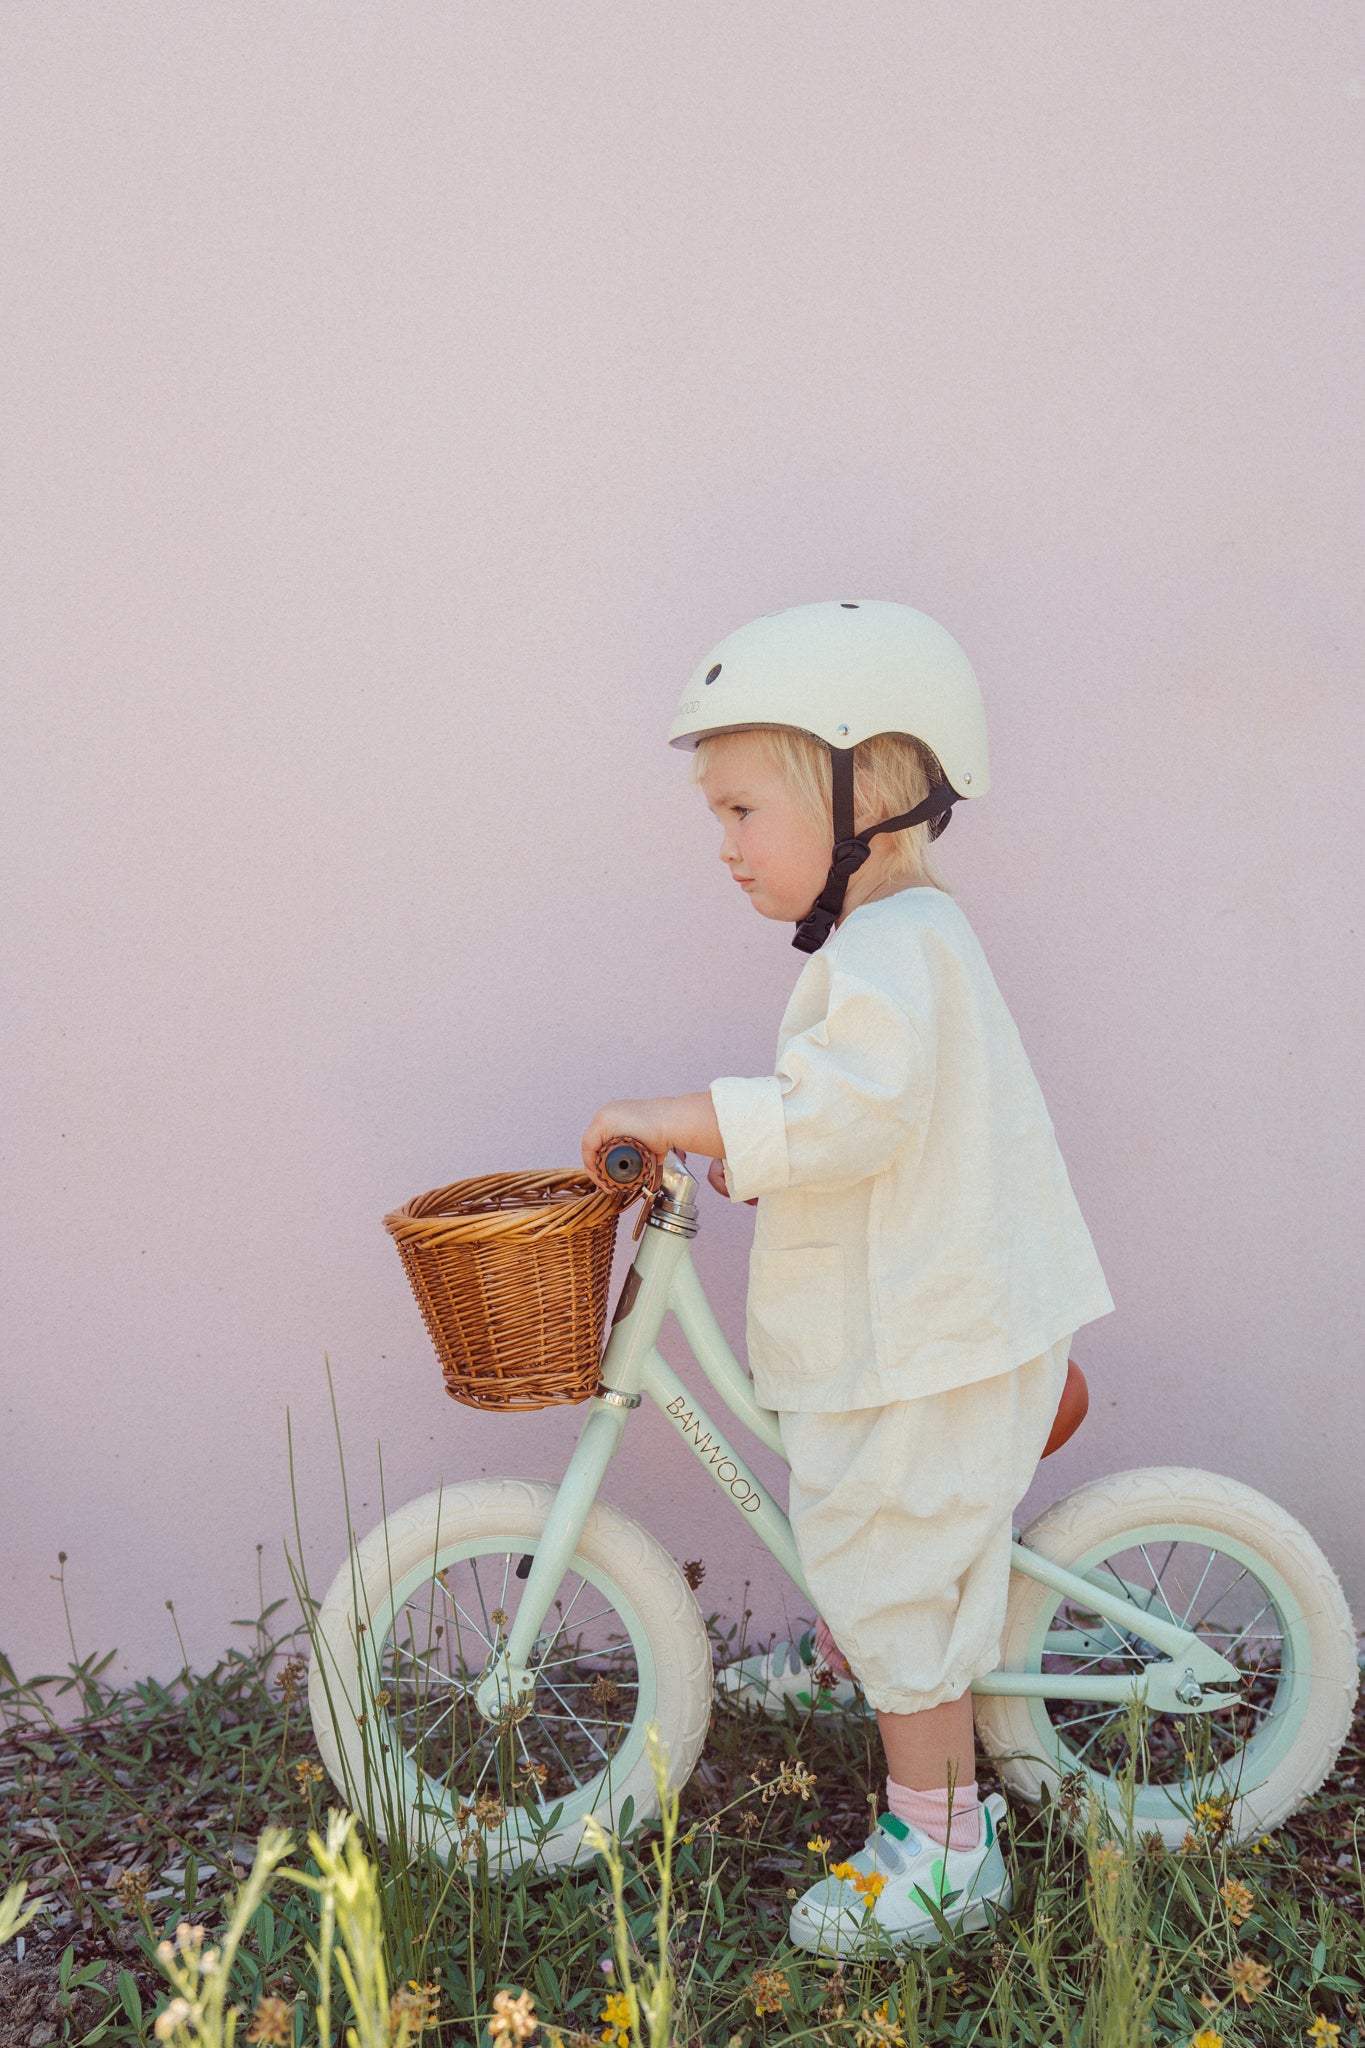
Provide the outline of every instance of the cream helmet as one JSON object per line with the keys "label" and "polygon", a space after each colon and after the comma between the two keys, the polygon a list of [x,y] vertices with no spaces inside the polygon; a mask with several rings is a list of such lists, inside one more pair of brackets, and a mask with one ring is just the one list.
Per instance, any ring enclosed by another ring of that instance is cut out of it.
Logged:
{"label": "cream helmet", "polygon": [[[842,907],[848,879],[869,858],[871,837],[929,820],[933,838],[947,826],[953,803],[985,794],[989,785],[987,738],[979,685],[967,657],[949,633],[929,616],[903,604],[881,600],[828,601],[798,606],[760,618],[732,632],[698,664],[668,733],[669,744],[691,749],[704,737],[758,725],[789,726],[824,740],[832,755],[834,848],[826,887],[797,929],[793,944],[806,953],[820,949]],[[945,777],[913,811],[854,832],[853,751],[860,742],[885,733],[907,734],[933,750]]]}

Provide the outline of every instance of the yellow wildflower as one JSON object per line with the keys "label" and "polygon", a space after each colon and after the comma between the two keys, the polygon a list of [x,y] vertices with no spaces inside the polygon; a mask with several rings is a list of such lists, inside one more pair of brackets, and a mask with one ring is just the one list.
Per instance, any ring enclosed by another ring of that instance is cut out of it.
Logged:
{"label": "yellow wildflower", "polygon": [[859,2026],[854,2036],[856,2048],[904,2048],[904,2033],[899,2024],[890,2020],[888,2002],[883,2002],[873,2013],[863,2008]]}
{"label": "yellow wildflower", "polygon": [[830,1875],[838,1880],[850,1881],[856,1879],[859,1874],[852,1862],[843,1861],[830,1866]]}
{"label": "yellow wildflower", "polygon": [[599,2038],[611,2048],[629,2048],[631,2016],[629,2000],[625,1993],[617,1991],[607,1995],[600,2017],[606,2023]]}
{"label": "yellow wildflower", "polygon": [[249,2044],[285,2044],[285,2048],[292,2048],[294,2034],[292,2005],[277,1997],[263,1995],[257,2002],[252,2019],[244,2038]]}
{"label": "yellow wildflower", "polygon": [[1316,2015],[1307,2031],[1307,2039],[1314,2044],[1314,2048],[1331,2048],[1339,2039],[1341,2032],[1340,2026],[1321,2015]]}
{"label": "yellow wildflower", "polygon": [[1223,2036],[1212,2029],[1202,2029],[1197,2035],[1193,2036],[1189,2044],[1189,2048],[1223,2048]]}
{"label": "yellow wildflower", "polygon": [[855,1888],[870,1908],[876,1901],[887,1882],[884,1874],[875,1871],[867,1874],[855,1874],[853,1880]]}
{"label": "yellow wildflower", "polygon": [[510,2044],[526,2041],[538,2030],[539,2022],[530,1993],[523,1992],[514,1997],[508,1990],[502,1990],[494,1995],[492,2016],[486,2028],[496,2048],[510,2048]]}
{"label": "yellow wildflower", "polygon": [[301,1758],[296,1763],[294,1770],[297,1788],[301,1794],[307,1793],[311,1785],[322,1782],[325,1774],[320,1765],[308,1758]]}
{"label": "yellow wildflower", "polygon": [[828,1839],[821,1835],[817,1835],[807,1842],[807,1850],[813,1854],[823,1856],[827,1854],[831,1845]]}
{"label": "yellow wildflower", "polygon": [[486,1832],[490,1832],[500,1827],[505,1819],[505,1810],[502,1803],[496,1794],[486,1792],[478,1795],[474,1805],[473,1814],[474,1822]]}
{"label": "yellow wildflower", "polygon": [[1198,1801],[1194,1808],[1194,1818],[1197,1830],[1208,1840],[1215,1843],[1221,1840],[1230,1825],[1231,1817],[1231,1801],[1225,1797]]}
{"label": "yellow wildflower", "polygon": [[151,1878],[151,1872],[144,1866],[126,1868],[117,1880],[115,1891],[121,1905],[125,1910],[139,1914],[146,1910]]}
{"label": "yellow wildflower", "polygon": [[1249,2006],[1268,1989],[1273,1975],[1267,1965],[1248,1952],[1235,1957],[1228,1970],[1228,1974],[1234,1994]]}
{"label": "yellow wildflower", "polygon": [[777,1791],[796,1794],[803,1802],[810,1798],[817,1782],[816,1775],[804,1765],[783,1763],[780,1767],[777,1785]]}
{"label": "yellow wildflower", "polygon": [[756,2016],[779,2013],[783,2003],[790,1995],[790,1985],[784,1972],[777,1970],[758,1969],[751,1974],[745,1994],[753,2005]]}
{"label": "yellow wildflower", "polygon": [[301,1656],[292,1655],[282,1664],[274,1682],[284,1702],[290,1706],[301,1698],[306,1688],[308,1673],[307,1663]]}
{"label": "yellow wildflower", "polygon": [[1248,1918],[1254,1907],[1254,1896],[1250,1888],[1239,1880],[1229,1879],[1220,1888],[1220,1894],[1233,1926],[1239,1926]]}

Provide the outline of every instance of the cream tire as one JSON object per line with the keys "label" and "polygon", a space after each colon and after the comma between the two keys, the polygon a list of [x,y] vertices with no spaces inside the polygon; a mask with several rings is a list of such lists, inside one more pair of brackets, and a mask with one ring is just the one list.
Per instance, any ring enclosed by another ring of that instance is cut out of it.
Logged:
{"label": "cream tire", "polygon": [[[497,1737],[473,1707],[474,1691],[490,1646],[515,1616],[515,1602],[556,1494],[550,1484],[493,1478],[450,1486],[408,1503],[353,1546],[313,1622],[308,1706],[320,1752],[339,1794],[388,1842],[422,1842],[444,1857],[468,1853],[472,1804],[481,1793],[500,1796],[502,1823],[478,1829],[492,1872],[505,1875],[528,1861],[547,1870],[590,1858],[583,1825],[590,1813],[608,1829],[658,1814],[658,1797],[645,1737],[656,1726],[666,1757],[670,1790],[689,1779],[706,1736],[712,1699],[712,1662],[707,1632],[691,1590],[672,1558],[640,1524],[599,1500],[591,1509],[561,1589],[560,1622],[552,1612],[543,1627],[535,1709]],[[539,1760],[554,1773],[549,1792],[506,1798],[499,1771],[522,1771]],[[608,1723],[595,1703],[604,1685],[616,1709]],[[590,1648],[570,1651],[590,1623]]]}
{"label": "cream tire", "polygon": [[[1207,1627],[1208,1639],[1226,1656],[1228,1641],[1272,1644],[1248,1685],[1258,1688],[1244,1714],[1245,1740],[1233,1715],[1153,1717],[1149,1730],[1164,1720],[1167,1757],[1179,1755],[1192,1722],[1204,1719],[1222,1750],[1216,1778],[1198,1782],[1177,1763],[1162,1773],[1149,1763],[1137,1782],[1137,1826],[1177,1846],[1190,1826],[1192,1801],[1212,1787],[1227,1805],[1229,1838],[1239,1841],[1276,1828],[1325,1782],[1348,1732],[1359,1682],[1354,1625],[1335,1571],[1307,1531],[1281,1507],[1250,1487],[1222,1476],[1188,1468],[1160,1466],[1093,1480],[1048,1508],[1023,1532],[1022,1545],[1069,1569],[1097,1572],[1102,1584],[1129,1573],[1128,1584],[1162,1584],[1162,1556],[1209,1560],[1204,1587],[1175,1618]],[[1111,1810],[1119,1808],[1113,1772],[1091,1764],[1082,1732],[1105,1717],[1079,1703],[982,1694],[974,1702],[978,1734],[1007,1788],[1031,1803],[1056,1792],[1063,1776],[1078,1771]],[[1063,1597],[1019,1572],[1012,1573],[999,1669],[1028,1671],[1059,1667],[1045,1641]],[[1120,1662],[1155,1652],[1117,1643]],[[1238,1635],[1235,1624],[1250,1606],[1262,1608]],[[1169,1598],[1177,1609],[1193,1581],[1188,1577]],[[1223,1597],[1229,1600],[1221,1626],[1211,1616]],[[1230,1592],[1213,1597],[1220,1578]],[[1075,1609],[1059,1625],[1075,1627]]]}

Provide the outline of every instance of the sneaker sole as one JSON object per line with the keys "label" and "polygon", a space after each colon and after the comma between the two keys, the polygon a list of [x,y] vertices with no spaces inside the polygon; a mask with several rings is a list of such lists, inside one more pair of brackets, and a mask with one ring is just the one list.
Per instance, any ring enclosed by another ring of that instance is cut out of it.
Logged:
{"label": "sneaker sole", "polygon": [[[955,1931],[970,1932],[980,1931],[990,1926],[995,1915],[1007,1913],[1012,1909],[1012,1889],[1007,1885],[996,1900],[980,1900],[967,1909],[960,1918],[950,1913],[948,1917]],[[793,1945],[806,1951],[844,1957],[857,1955],[878,1945],[863,1938],[844,1948],[824,1943],[815,1931],[798,1925],[793,1917],[789,1924],[789,1936]],[[930,1923],[924,1929],[898,1932],[882,1928],[878,1930],[883,1940],[896,1949],[917,1946],[930,1946],[944,1939],[937,1927]]]}

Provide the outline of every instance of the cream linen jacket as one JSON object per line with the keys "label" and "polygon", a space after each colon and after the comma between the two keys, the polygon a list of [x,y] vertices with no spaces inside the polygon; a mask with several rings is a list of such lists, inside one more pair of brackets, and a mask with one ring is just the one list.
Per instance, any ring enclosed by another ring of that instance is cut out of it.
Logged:
{"label": "cream linen jacket", "polygon": [[940,890],[918,886],[854,909],[802,970],[781,1023],[775,1075],[715,1080],[711,1087],[733,1199],[760,1196],[750,1268],[746,1338],[756,1397],[776,1410],[842,1412],[944,1391],[1013,1369],[1114,1307],[1071,1186],[1038,1083],[976,937],[958,903]]}

